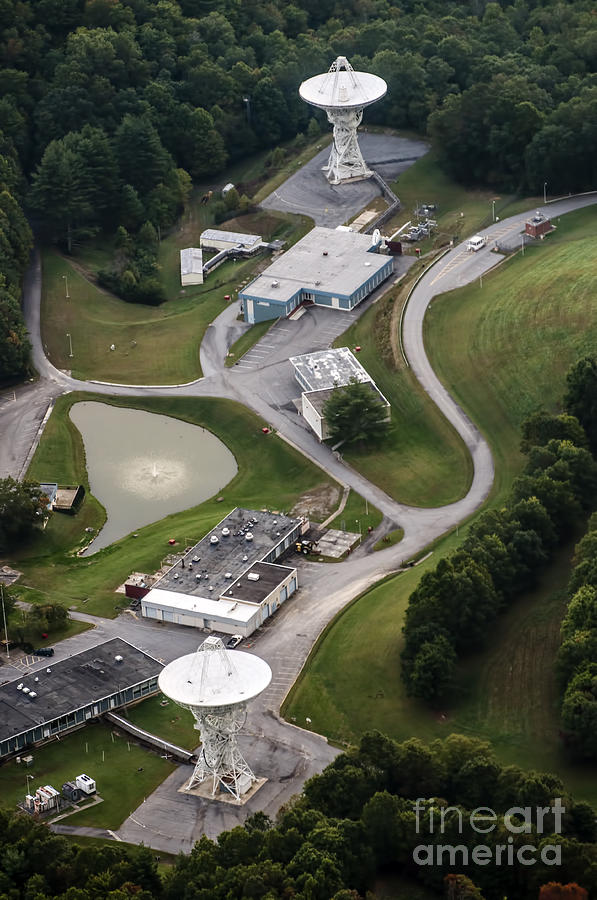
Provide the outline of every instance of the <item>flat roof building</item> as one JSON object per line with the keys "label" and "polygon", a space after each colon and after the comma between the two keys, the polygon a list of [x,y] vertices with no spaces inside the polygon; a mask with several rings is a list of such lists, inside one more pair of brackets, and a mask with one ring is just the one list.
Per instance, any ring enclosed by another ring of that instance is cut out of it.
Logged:
{"label": "flat roof building", "polygon": [[157,681],[162,665],[159,661],[120,638],[115,638],[100,645],[17,678],[0,686],[0,759],[80,726],[103,714],[157,692]]}
{"label": "flat roof building", "polygon": [[180,260],[181,282],[183,286],[188,285],[203,284],[203,256],[201,248],[185,248],[180,251]]}
{"label": "flat roof building", "polygon": [[241,248],[248,251],[256,250],[262,244],[262,237],[259,235],[225,231],[211,228],[203,231],[200,237],[200,245],[202,249],[223,250],[235,248]]}
{"label": "flat roof building", "polygon": [[324,440],[330,435],[324,412],[326,403],[337,388],[346,386],[353,380],[367,384],[375,396],[387,409],[387,421],[390,417],[390,404],[367,372],[348,348],[338,348],[319,351],[289,358],[293,366],[296,380],[303,389],[301,396],[301,413],[320,440]]}
{"label": "flat roof building", "polygon": [[141,600],[141,611],[145,617],[231,634],[251,635],[295,590],[299,584],[295,567],[274,565],[276,559],[290,547],[308,527],[308,522],[281,514],[236,508],[168,570]]}
{"label": "flat roof building", "polygon": [[287,251],[275,260],[270,266],[239,293],[246,321],[252,323],[288,315],[302,303],[307,302],[339,309],[350,310],[364,299],[393,272],[393,258],[378,254],[379,240],[369,235],[317,226]]}

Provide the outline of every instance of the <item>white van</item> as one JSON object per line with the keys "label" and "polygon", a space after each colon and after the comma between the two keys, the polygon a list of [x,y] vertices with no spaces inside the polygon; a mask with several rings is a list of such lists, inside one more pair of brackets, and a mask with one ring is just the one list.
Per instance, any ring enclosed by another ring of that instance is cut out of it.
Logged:
{"label": "white van", "polygon": [[476,252],[486,246],[486,238],[482,237],[477,234],[467,241],[467,250]]}

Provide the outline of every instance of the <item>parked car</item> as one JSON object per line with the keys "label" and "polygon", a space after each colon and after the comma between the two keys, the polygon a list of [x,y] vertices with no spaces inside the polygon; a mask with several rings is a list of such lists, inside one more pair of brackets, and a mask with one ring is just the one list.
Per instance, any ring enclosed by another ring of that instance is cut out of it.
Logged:
{"label": "parked car", "polygon": [[475,252],[481,249],[486,246],[486,238],[478,235],[476,235],[468,240],[467,245],[467,250]]}
{"label": "parked car", "polygon": [[50,647],[42,647],[32,651],[34,655],[46,657],[52,657],[54,654],[54,648]]}
{"label": "parked car", "polygon": [[241,635],[232,635],[228,640],[226,646],[229,649],[234,649],[242,642],[243,638]]}

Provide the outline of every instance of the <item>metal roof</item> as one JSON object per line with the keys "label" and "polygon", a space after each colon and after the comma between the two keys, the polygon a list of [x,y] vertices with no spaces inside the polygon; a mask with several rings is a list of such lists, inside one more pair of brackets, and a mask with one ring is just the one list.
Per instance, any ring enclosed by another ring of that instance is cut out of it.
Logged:
{"label": "metal roof", "polygon": [[328,72],[313,77],[303,82],[299,88],[299,93],[302,99],[311,105],[325,109],[361,109],[381,99],[387,93],[387,83],[381,78],[372,74],[353,70],[346,57],[338,57],[332,65]]}
{"label": "metal roof", "polygon": [[244,246],[252,246],[256,243],[261,242],[261,235],[225,231],[216,229],[207,229],[200,235],[200,242],[204,243],[210,240],[216,240],[219,242],[226,242],[235,245],[240,244]]}
{"label": "metal roof", "polygon": [[263,660],[255,655],[240,651],[214,650],[204,650],[200,649],[196,652],[176,659],[164,668],[160,674],[158,682],[160,690],[179,705],[193,709],[231,706],[246,702],[261,693],[270,683],[272,675],[269,665]]}
{"label": "metal roof", "polygon": [[180,263],[181,275],[196,274],[202,274],[203,266],[202,250],[199,248],[185,248],[180,251]]}

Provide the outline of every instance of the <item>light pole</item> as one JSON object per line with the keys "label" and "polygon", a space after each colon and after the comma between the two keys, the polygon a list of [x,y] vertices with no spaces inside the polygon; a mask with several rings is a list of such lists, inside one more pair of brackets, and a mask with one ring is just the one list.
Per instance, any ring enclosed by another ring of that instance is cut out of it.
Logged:
{"label": "light pole", "polygon": [[544,182],[543,189],[544,200],[544,204],[546,204],[547,200],[546,195],[547,182]]}
{"label": "light pole", "polygon": [[7,631],[6,617],[4,597],[3,586],[4,585],[0,584],[0,596],[2,604],[2,608],[4,628],[7,654],[7,659],[10,659],[9,645],[9,641]]}
{"label": "light pole", "polygon": [[29,784],[30,780],[34,778],[34,776],[27,773],[26,774],[26,795],[30,794],[29,793]]}
{"label": "light pole", "polygon": [[69,357],[71,358],[73,357],[72,342],[71,334],[70,333],[66,333],[66,335],[69,341],[69,350],[70,348]]}
{"label": "light pole", "polygon": [[492,202],[492,220],[495,224],[495,199],[493,199]]}
{"label": "light pole", "polygon": [[63,277],[65,284],[65,296],[67,300],[71,298],[70,297],[68,287],[68,279],[66,274],[65,274],[61,277]]}
{"label": "light pole", "polygon": [[249,128],[251,124],[251,112],[250,103],[251,101],[249,96],[244,96],[243,101],[246,105],[247,117],[247,121]]}

